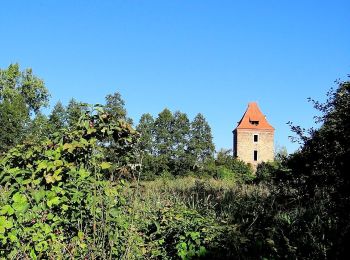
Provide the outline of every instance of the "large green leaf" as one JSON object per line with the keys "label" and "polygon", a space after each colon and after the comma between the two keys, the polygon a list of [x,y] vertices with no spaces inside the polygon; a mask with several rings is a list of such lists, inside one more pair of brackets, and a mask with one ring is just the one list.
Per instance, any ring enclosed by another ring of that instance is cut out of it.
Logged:
{"label": "large green leaf", "polygon": [[107,162],[102,162],[100,166],[102,170],[107,169],[108,169],[112,166],[111,163]]}
{"label": "large green leaf", "polygon": [[47,202],[48,207],[50,207],[50,208],[55,205],[58,205],[60,203],[60,199],[59,197],[55,197],[53,198],[48,201]]}
{"label": "large green leaf", "polygon": [[9,229],[13,227],[13,224],[11,220],[9,220],[4,216],[0,216],[0,234],[1,234],[5,233],[6,229]]}
{"label": "large green leaf", "polygon": [[18,191],[12,198],[14,202],[12,205],[12,207],[15,211],[17,213],[23,213],[29,208],[29,204],[27,199],[25,195],[21,194]]}
{"label": "large green leaf", "polygon": [[45,197],[45,190],[41,189],[42,190],[36,191],[33,192],[33,196],[37,204],[38,203]]}
{"label": "large green leaf", "polygon": [[0,215],[10,215],[14,214],[14,209],[10,206],[12,205],[6,205],[2,207],[1,206]]}

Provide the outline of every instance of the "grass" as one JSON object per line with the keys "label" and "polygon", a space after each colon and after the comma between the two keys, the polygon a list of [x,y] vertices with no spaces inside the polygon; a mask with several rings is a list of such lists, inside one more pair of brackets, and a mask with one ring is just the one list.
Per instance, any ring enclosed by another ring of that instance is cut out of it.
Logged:
{"label": "grass", "polygon": [[189,209],[194,209],[204,214],[215,214],[216,218],[223,220],[229,220],[235,215],[240,212],[240,209],[249,207],[253,205],[259,205],[259,201],[267,198],[270,194],[268,188],[262,185],[241,184],[231,180],[223,180],[211,178],[205,179],[200,179],[193,177],[185,177],[181,178],[171,179],[162,178],[152,181],[137,182],[130,184],[126,190],[126,196],[128,201],[132,201],[132,207],[137,212],[160,208],[170,204],[185,204]]}

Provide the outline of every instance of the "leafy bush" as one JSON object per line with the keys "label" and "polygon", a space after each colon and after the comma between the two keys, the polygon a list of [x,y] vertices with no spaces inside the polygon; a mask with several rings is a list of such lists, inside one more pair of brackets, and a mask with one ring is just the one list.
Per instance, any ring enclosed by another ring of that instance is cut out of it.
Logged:
{"label": "leafy bush", "polygon": [[229,176],[230,176],[240,182],[251,182],[255,177],[253,170],[253,168],[248,164],[236,158],[231,155],[232,151],[230,150],[220,150],[217,155],[215,162],[216,167],[216,177],[220,178],[224,176],[228,177]]}
{"label": "leafy bush", "polygon": [[116,257],[123,255],[127,250],[129,236],[137,238],[137,233],[133,235],[127,217],[121,210],[126,201],[121,194],[123,187],[122,182],[112,182],[108,181],[114,174],[108,170],[112,167],[109,162],[104,160],[102,143],[108,136],[112,136],[119,145],[117,153],[121,156],[126,156],[132,148],[137,138],[137,133],[127,124],[122,121],[113,121],[112,117],[98,106],[82,116],[75,130],[67,131],[53,140],[47,140],[38,144],[27,143],[10,150],[0,163],[0,182],[2,189],[0,204],[0,255],[15,258],[52,258],[63,254],[81,258],[86,257],[90,258],[111,256]]}
{"label": "leafy bush", "polygon": [[148,241],[153,248],[152,253],[152,257],[168,257],[166,258],[177,256],[182,259],[190,259],[194,257],[200,257],[206,255],[208,248],[214,237],[215,224],[211,218],[205,218],[196,211],[192,210],[181,204],[173,204],[169,203],[169,204],[160,209],[153,215],[153,219],[148,228]]}

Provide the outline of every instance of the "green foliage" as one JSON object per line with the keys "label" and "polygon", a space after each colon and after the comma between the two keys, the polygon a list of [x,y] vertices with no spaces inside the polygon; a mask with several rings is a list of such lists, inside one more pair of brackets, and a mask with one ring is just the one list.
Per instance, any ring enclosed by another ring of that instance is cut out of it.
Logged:
{"label": "green foliage", "polygon": [[18,94],[11,96],[11,100],[7,100],[0,101],[0,123],[1,127],[0,134],[0,155],[5,152],[24,139],[24,134],[26,124],[29,120],[28,111],[24,103],[23,97]]}
{"label": "green foliage", "polygon": [[[66,118],[67,124],[69,128],[73,128],[78,125],[81,115],[85,112],[87,108],[87,104],[80,102],[76,101],[73,97],[69,102],[65,112],[66,112]],[[65,114],[64,113],[58,106],[59,111],[57,111],[61,114]],[[64,122],[64,120],[61,119],[59,120]],[[62,115],[58,115],[56,116],[60,116]]]}
{"label": "green foliage", "polygon": [[[107,160],[113,164],[112,168],[116,171],[118,171],[119,175],[127,179],[134,179],[138,178],[137,174],[140,167],[140,152],[138,146],[134,146],[132,150],[133,156],[121,156],[114,151],[118,151],[119,149],[123,149],[124,144],[116,143],[113,138],[109,138],[104,141],[106,142],[104,153]],[[122,122],[127,125],[132,125],[132,119],[127,117],[127,112],[125,108],[125,103],[121,96],[117,91],[113,94],[106,95],[106,104],[104,107],[105,111],[113,118]],[[124,165],[134,165],[134,168]]]}
{"label": "green foliage", "polygon": [[49,117],[49,119],[50,127],[52,128],[50,132],[55,132],[65,128],[67,124],[67,116],[66,109],[59,100],[55,105]]}
{"label": "green foliage", "polygon": [[232,156],[232,151],[230,150],[225,150],[221,149],[217,154],[215,161],[216,169],[217,167],[216,173],[216,177],[219,178],[225,178],[234,179],[241,182],[250,182],[256,177],[254,176],[252,167],[244,162]]}
{"label": "green foliage", "polygon": [[0,70],[0,100],[11,100],[12,96],[18,94],[22,97],[25,105],[30,113],[32,111],[36,113],[43,107],[48,106],[48,100],[49,96],[48,91],[45,86],[43,81],[34,75],[33,74],[32,69],[29,68],[21,72],[18,64],[10,64],[8,68],[4,70]]}
{"label": "green foliage", "polygon": [[[307,136],[301,127],[292,126],[292,130],[298,134],[303,145],[299,151],[289,157],[284,150],[278,154],[275,161],[259,164],[255,176],[251,167],[231,155],[231,150],[220,150],[214,159],[210,127],[202,115],[198,114],[191,123],[186,114],[165,109],[155,119],[149,114],[143,115],[137,128],[141,136],[129,125],[123,101],[119,93],[106,96],[106,108],[100,105],[92,107],[72,99],[67,108],[58,103],[48,118],[40,113],[40,108],[47,104],[48,95],[43,83],[28,70],[21,73],[17,64],[0,71],[0,118],[2,129],[0,136],[0,252],[0,258],[27,259],[77,258],[82,259],[251,259],[346,259],[350,255],[347,243],[350,237],[349,215],[350,187],[349,168],[350,148],[350,81],[338,82],[338,88],[330,93],[325,104],[313,101],[322,114],[317,120],[323,124],[318,130],[311,129]],[[132,168],[141,164],[146,178],[156,180],[141,183],[134,178],[124,179],[134,173]]]}
{"label": "green foliage", "polygon": [[28,131],[26,128],[30,119],[32,112],[39,113],[41,107],[47,106],[49,96],[48,91],[45,87],[44,82],[33,74],[31,69],[27,69],[21,72],[18,64],[12,64],[5,70],[0,69],[0,123],[1,127],[0,132],[0,154],[5,152],[23,140]]}
{"label": "green foliage", "polygon": [[132,124],[132,119],[127,117],[127,112],[125,108],[125,102],[122,98],[120,93],[118,92],[116,92],[112,94],[108,94],[105,99],[106,99],[106,103],[105,107],[106,111],[114,117],[118,119],[122,119],[126,121],[130,124]]}
{"label": "green foliage", "polygon": [[192,165],[191,166],[192,170],[203,171],[205,167],[213,159],[214,155],[215,147],[213,143],[213,139],[210,127],[206,120],[202,114],[197,114],[193,121],[191,123],[190,133],[190,137],[188,151],[190,153],[191,159],[190,161]]}
{"label": "green foliage", "polygon": [[0,203],[0,238],[1,242],[0,255],[10,254],[11,257],[22,258],[27,256],[42,258],[52,257],[67,254],[73,257],[116,257],[125,254],[128,244],[127,237],[133,233],[129,231],[130,224],[124,214],[122,207],[125,203],[125,199],[121,195],[122,183],[108,181],[113,174],[110,170],[110,163],[105,161],[102,148],[99,144],[111,135],[117,143],[122,144],[116,152],[121,156],[127,155],[132,148],[137,139],[137,133],[128,125],[121,121],[115,121],[98,106],[79,117],[81,121],[75,128],[52,140],[48,139],[38,144],[30,143],[18,146],[9,151],[0,163],[0,183],[3,188]]}
{"label": "green foliage", "polygon": [[[350,81],[338,82],[337,89],[329,91],[327,101],[323,104],[312,100],[316,109],[317,109],[323,114],[317,118],[317,121],[324,124],[317,130],[311,129],[307,136],[301,127],[296,126],[292,126],[292,130],[298,135],[300,140],[303,144],[302,148],[288,159],[287,163],[288,167],[292,169],[292,174],[282,174],[279,176],[280,182],[286,182],[298,192],[299,198],[298,203],[307,209],[306,214],[311,222],[308,227],[311,231],[313,242],[314,252],[318,252],[322,246],[324,255],[330,255],[340,259],[350,255],[350,251],[346,244],[350,237],[349,212],[347,209],[350,208],[350,180],[348,172],[350,166],[349,162],[350,154],[350,143],[349,139],[350,133]],[[315,203],[316,207],[310,209],[306,206],[311,203]]]}
{"label": "green foliage", "polygon": [[215,224],[212,219],[201,216],[197,211],[189,209],[183,205],[179,204],[167,204],[152,216],[157,216],[151,222],[147,228],[148,232],[148,241],[149,245],[152,249],[152,257],[172,258],[176,256],[182,259],[192,259],[190,258],[205,256],[211,242],[214,237],[215,229]]}
{"label": "green foliage", "polygon": [[235,176],[236,177],[234,172],[233,172],[229,169],[228,169],[224,166],[219,166],[218,168],[217,166],[217,170],[216,177],[223,180],[235,180]]}
{"label": "green foliage", "polygon": [[40,112],[38,112],[28,125],[26,134],[25,141],[34,142],[39,142],[47,138],[52,131],[51,127],[50,122],[46,116]]}
{"label": "green foliage", "polygon": [[288,170],[289,169],[284,166],[285,162],[283,161],[275,161],[271,162],[263,162],[259,164],[257,168],[255,182],[269,182],[271,181],[278,176],[282,174],[282,172],[287,172]]}
{"label": "green foliage", "polygon": [[186,114],[178,111],[174,113],[165,108],[155,119],[149,114],[144,114],[141,118],[137,129],[141,134],[141,138],[139,146],[143,152],[143,158],[142,179],[154,179],[154,177],[162,175],[164,172],[168,172],[175,176],[183,176],[191,173],[199,175],[204,175],[208,174],[208,166],[212,163],[214,154],[214,146],[212,140],[211,130],[203,115],[198,114],[191,123]]}

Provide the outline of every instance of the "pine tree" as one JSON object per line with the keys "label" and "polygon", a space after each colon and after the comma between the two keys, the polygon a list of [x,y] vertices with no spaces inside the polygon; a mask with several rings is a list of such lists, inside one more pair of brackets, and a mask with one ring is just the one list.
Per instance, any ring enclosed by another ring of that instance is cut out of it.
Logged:
{"label": "pine tree", "polygon": [[55,105],[50,115],[49,116],[49,123],[53,131],[56,131],[64,128],[65,126],[66,128],[67,120],[67,113],[65,108],[59,100]]}

